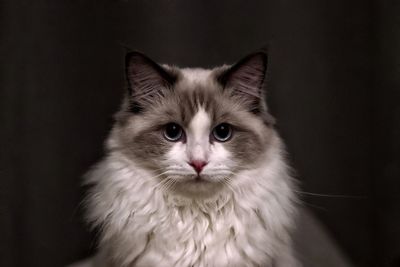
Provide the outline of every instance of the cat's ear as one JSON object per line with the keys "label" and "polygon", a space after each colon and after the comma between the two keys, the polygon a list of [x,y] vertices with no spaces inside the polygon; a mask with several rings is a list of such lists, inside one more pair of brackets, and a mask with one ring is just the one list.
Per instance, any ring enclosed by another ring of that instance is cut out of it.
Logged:
{"label": "cat's ear", "polygon": [[135,113],[139,113],[149,105],[153,104],[159,97],[163,97],[165,93],[165,90],[170,90],[177,77],[170,73],[164,68],[143,54],[135,51],[127,54],[125,58],[126,76],[128,81],[130,102],[130,110]]}
{"label": "cat's ear", "polygon": [[258,113],[263,109],[265,105],[263,89],[267,67],[267,55],[263,50],[258,52],[254,53],[247,56],[228,69],[223,72],[218,78],[224,89],[230,91],[231,95],[240,98],[243,103],[247,105],[251,112]]}

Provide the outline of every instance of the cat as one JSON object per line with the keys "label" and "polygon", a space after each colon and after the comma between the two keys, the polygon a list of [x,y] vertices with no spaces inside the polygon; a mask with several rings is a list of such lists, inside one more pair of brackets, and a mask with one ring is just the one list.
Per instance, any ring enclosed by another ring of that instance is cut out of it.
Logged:
{"label": "cat", "polygon": [[140,52],[129,52],[126,56],[126,73],[128,88],[120,109],[115,116],[115,123],[106,142],[106,157],[89,172],[86,181],[91,187],[87,199],[87,218],[91,225],[99,230],[99,266],[218,266],[246,266],[289,267],[300,266],[293,252],[291,234],[295,224],[297,198],[295,192],[296,183],[291,176],[285,158],[284,145],[274,127],[274,119],[268,112],[264,91],[268,57],[266,52],[261,50],[248,55],[233,65],[225,65],[211,69],[185,68],[158,64]]}

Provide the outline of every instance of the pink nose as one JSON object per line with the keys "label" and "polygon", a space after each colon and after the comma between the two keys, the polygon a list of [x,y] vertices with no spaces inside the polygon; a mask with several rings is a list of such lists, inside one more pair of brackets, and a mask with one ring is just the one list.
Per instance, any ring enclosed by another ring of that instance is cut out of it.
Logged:
{"label": "pink nose", "polygon": [[200,160],[192,160],[189,164],[195,169],[197,173],[200,173],[204,167],[206,164],[207,166],[207,162]]}

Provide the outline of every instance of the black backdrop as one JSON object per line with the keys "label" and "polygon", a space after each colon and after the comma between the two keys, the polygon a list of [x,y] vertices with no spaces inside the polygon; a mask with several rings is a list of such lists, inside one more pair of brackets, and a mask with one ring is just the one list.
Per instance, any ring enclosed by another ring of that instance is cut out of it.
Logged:
{"label": "black backdrop", "polygon": [[158,61],[172,63],[182,66],[208,66],[232,62],[269,41],[270,45],[270,75],[268,89],[269,104],[273,114],[277,117],[279,130],[286,141],[293,165],[302,181],[304,192],[346,195],[350,197],[327,197],[305,196],[304,200],[323,222],[356,266],[400,266],[400,140],[400,88],[400,1],[381,1],[347,0],[325,1],[320,0],[240,1],[236,0],[212,1],[161,0],[89,1],[21,1],[3,0],[0,5],[0,119],[1,164],[0,173],[0,266],[60,266],[88,255],[95,245],[82,220],[79,203],[82,198],[81,177],[85,170],[102,155],[102,143],[112,123],[111,115],[118,107],[124,86],[123,59],[126,45],[146,52]]}

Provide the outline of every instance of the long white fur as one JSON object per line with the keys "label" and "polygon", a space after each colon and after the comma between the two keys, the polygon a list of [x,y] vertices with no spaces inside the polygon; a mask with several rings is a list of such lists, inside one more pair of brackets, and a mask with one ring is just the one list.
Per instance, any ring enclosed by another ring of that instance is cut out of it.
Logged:
{"label": "long white fur", "polygon": [[285,165],[280,156],[275,156],[263,166],[254,170],[238,173],[232,181],[231,188],[223,190],[217,197],[204,201],[194,200],[166,193],[158,187],[159,181],[154,175],[142,169],[120,155],[110,155],[94,169],[89,180],[96,185],[90,200],[89,217],[96,225],[103,225],[101,248],[108,250],[121,266],[128,266],[136,259],[135,266],[271,266],[272,262],[280,257],[291,257],[289,230],[292,226],[292,221],[294,209],[292,201],[294,197],[290,178],[287,173]]}

